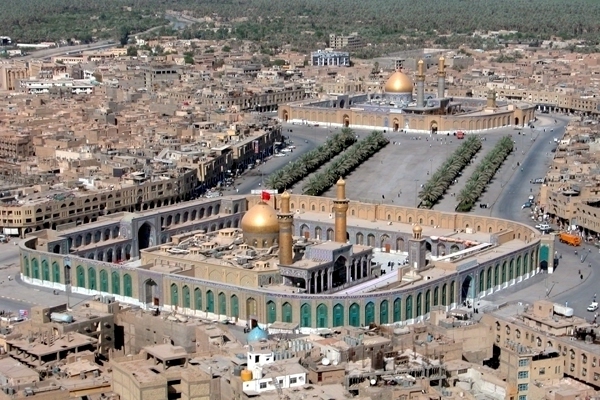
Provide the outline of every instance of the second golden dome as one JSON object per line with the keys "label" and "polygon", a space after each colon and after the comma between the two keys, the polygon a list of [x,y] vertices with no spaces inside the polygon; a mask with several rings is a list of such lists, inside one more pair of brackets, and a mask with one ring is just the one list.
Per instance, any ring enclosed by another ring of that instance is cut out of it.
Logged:
{"label": "second golden dome", "polygon": [[396,71],[389,77],[384,87],[385,93],[413,93],[413,83],[410,77],[400,71]]}

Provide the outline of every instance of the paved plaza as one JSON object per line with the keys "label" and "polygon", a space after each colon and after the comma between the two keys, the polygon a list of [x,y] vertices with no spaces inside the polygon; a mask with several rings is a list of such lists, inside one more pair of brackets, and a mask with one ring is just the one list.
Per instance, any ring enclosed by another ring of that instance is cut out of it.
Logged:
{"label": "paved plaza", "polygon": [[[367,161],[351,174],[345,177],[347,184],[347,195],[349,199],[371,202],[387,203],[401,206],[414,207],[418,204],[417,194],[420,190],[420,186],[426,183],[432,171],[434,172],[460,145],[462,141],[453,136],[441,135],[411,134],[399,132],[389,132],[385,135],[392,142]],[[517,131],[512,128],[503,128],[489,131],[481,136],[484,140],[482,148],[476,157],[474,164],[467,167],[475,168],[476,163],[491,150],[498,140],[507,134],[516,135]],[[458,193],[461,188],[457,185],[452,185],[444,197],[435,208],[444,211],[453,211],[457,200],[450,193]],[[324,196],[333,198],[335,189],[331,188]],[[458,179],[464,183],[470,174],[468,172]]]}

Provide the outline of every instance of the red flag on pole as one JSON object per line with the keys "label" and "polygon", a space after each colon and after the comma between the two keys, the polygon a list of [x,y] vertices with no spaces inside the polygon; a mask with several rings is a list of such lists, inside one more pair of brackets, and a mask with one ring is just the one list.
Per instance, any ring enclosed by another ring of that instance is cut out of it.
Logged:
{"label": "red flag on pole", "polygon": [[267,191],[262,191],[261,194],[261,200],[265,201],[269,201],[271,197],[270,193],[266,192]]}

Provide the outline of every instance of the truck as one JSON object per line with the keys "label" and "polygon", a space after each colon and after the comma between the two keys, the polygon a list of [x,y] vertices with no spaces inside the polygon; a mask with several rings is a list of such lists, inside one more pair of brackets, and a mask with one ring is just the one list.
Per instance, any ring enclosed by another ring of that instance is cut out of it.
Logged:
{"label": "truck", "polygon": [[559,236],[559,238],[560,242],[565,243],[572,246],[577,246],[581,245],[581,237],[565,232],[561,232]]}

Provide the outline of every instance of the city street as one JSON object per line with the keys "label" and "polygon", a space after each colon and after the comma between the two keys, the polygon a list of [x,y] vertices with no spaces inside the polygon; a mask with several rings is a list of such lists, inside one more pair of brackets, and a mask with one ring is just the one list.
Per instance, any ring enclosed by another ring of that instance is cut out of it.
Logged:
{"label": "city street", "polygon": [[[330,134],[329,130],[323,128],[304,125],[283,124],[282,133],[285,137],[290,139],[296,147],[291,153],[287,153],[287,157],[272,157],[260,165],[251,170],[246,172],[240,177],[236,179],[235,184],[238,194],[248,194],[253,190],[259,190],[264,188],[264,183],[269,175],[291,162],[296,160],[305,153],[311,151],[324,143]],[[236,191],[231,187],[223,191],[224,195],[236,194]],[[291,128],[292,132],[287,131]]]}
{"label": "city street", "polygon": [[[52,306],[67,303],[67,295],[61,291],[58,295],[54,295],[52,288],[44,288],[36,287],[24,284],[20,279],[19,274],[20,269],[18,248],[14,240],[8,243],[0,243],[0,309],[8,312],[12,312],[16,314],[21,310],[30,310],[32,306],[41,305]],[[69,302],[71,305],[88,298],[80,295],[69,295]]]}
{"label": "city street", "polygon": [[[556,303],[566,304],[574,309],[575,315],[592,320],[594,315],[585,310],[599,290],[597,280],[600,273],[600,255],[598,249],[592,246],[586,245],[575,248],[556,241],[555,249],[562,257],[559,261],[559,265],[553,274],[540,274],[533,278],[534,285],[529,282],[517,285],[485,299],[500,303],[518,301],[531,303],[536,300],[545,298]],[[520,209],[530,194],[538,196],[540,185],[530,183],[531,179],[544,177],[554,153],[550,151],[557,146],[553,138],[562,138],[569,119],[562,115],[545,115],[540,117],[536,124],[536,130],[539,134],[529,150],[524,155],[517,153],[516,157],[522,157],[520,160],[523,171],[519,168],[512,169],[515,161],[505,163],[498,174],[501,178],[502,185],[493,185],[486,194],[491,204],[491,209],[476,209],[475,213],[522,222],[532,226],[538,223],[530,219],[530,209]],[[585,256],[583,263],[580,259]]]}

